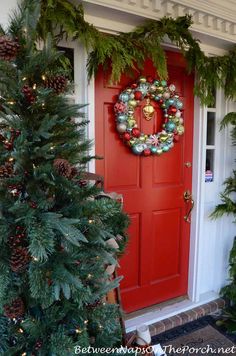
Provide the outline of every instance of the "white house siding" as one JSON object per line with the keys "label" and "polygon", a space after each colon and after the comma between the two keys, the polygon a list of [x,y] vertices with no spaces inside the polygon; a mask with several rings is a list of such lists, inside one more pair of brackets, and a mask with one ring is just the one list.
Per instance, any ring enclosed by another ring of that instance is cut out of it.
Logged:
{"label": "white house siding", "polygon": [[[227,112],[236,110],[235,103],[226,102],[221,91],[218,91],[216,116],[218,124],[216,136],[215,178],[213,183],[204,183],[205,161],[206,126],[206,108],[200,107],[199,100],[195,98],[194,127],[193,187],[193,194],[195,201],[195,208],[192,214],[189,286],[189,302],[177,305],[173,308],[153,316],[148,322],[156,321],[210,300],[217,298],[220,288],[226,283],[227,275],[227,269],[229,253],[236,230],[230,217],[220,219],[216,221],[210,221],[209,215],[219,201],[219,194],[222,190],[222,183],[230,174],[232,170],[236,153],[231,145],[229,129],[219,132],[219,123]],[[182,0],[84,0],[85,12],[86,19],[103,31],[111,33],[116,33],[120,31],[129,31],[136,25],[141,23],[147,18],[158,19],[164,16],[180,16],[188,13],[192,14],[194,22],[192,29],[194,36],[201,39],[201,46],[207,55],[222,54],[236,43],[236,4],[235,0]],[[79,44],[65,43],[63,44],[75,48],[75,79],[76,89],[74,98],[76,102],[86,102],[90,104],[87,110],[90,123],[88,130],[88,136],[94,140],[94,80],[90,81],[89,86],[86,77],[86,54]],[[16,4],[17,0],[0,0],[0,22],[6,24],[8,15]],[[130,331],[138,321],[134,319],[127,323],[127,327]],[[90,170],[94,170],[94,164],[91,164]],[[167,42],[165,45],[170,46]]]}

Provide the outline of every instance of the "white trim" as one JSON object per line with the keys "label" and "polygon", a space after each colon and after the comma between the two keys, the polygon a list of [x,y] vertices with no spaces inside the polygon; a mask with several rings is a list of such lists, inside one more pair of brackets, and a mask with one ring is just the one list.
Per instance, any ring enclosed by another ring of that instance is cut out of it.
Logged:
{"label": "white trim", "polygon": [[[217,41],[216,47],[228,48],[228,46],[236,42],[235,38],[236,30],[235,16],[236,12],[236,5],[229,0],[222,2],[222,0],[147,0],[83,0],[85,11],[85,16],[87,20],[103,31],[108,31],[125,32],[130,31],[139,24],[143,23],[143,18],[154,19],[159,19],[165,16],[177,17],[188,14],[192,15],[193,21],[191,28],[192,32],[197,34],[197,38],[201,39],[204,43],[207,37],[208,44],[212,45],[212,43]],[[219,46],[219,39],[223,42]]]}

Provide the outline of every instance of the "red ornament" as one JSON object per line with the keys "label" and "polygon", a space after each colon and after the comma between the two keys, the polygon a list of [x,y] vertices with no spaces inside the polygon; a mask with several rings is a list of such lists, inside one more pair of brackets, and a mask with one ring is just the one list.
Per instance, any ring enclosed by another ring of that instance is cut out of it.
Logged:
{"label": "red ornament", "polygon": [[34,209],[38,208],[37,207],[37,204],[34,202],[30,202],[30,207]]}
{"label": "red ornament", "polygon": [[148,76],[147,78],[147,82],[152,83],[153,81],[153,80],[152,76]]}
{"label": "red ornament", "polygon": [[20,130],[16,130],[15,133],[16,136],[18,137],[21,133],[21,131]]}
{"label": "red ornament", "polygon": [[160,99],[159,102],[161,104],[163,104],[163,99]]}
{"label": "red ornament", "polygon": [[11,142],[6,142],[4,145],[4,147],[5,149],[10,151],[10,149],[11,151],[13,147],[13,143]]}
{"label": "red ornament", "polygon": [[141,134],[139,129],[137,128],[133,128],[132,130],[132,134],[133,136],[138,138],[140,135]]}
{"label": "red ornament", "polygon": [[144,156],[150,156],[151,154],[151,150],[149,149],[145,149],[143,152]]}
{"label": "red ornament", "polygon": [[133,89],[137,88],[137,84],[135,83],[134,82],[131,86],[132,90]]}
{"label": "red ornament", "polygon": [[170,106],[168,112],[171,114],[175,114],[177,112],[177,108],[176,108],[172,106]]}
{"label": "red ornament", "polygon": [[131,137],[130,133],[126,132],[125,132],[123,136],[124,140],[128,141],[132,138]]}
{"label": "red ornament", "polygon": [[117,102],[114,107],[115,114],[116,113],[123,113],[127,111],[127,106],[122,102]]}
{"label": "red ornament", "polygon": [[142,98],[142,92],[140,91],[136,91],[134,94],[135,101],[136,100],[141,100]]}

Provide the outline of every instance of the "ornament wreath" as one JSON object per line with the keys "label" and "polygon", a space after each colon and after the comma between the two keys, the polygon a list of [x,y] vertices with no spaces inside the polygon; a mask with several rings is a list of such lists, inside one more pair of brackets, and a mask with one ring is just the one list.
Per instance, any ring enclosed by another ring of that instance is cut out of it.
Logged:
{"label": "ornament wreath", "polygon": [[[181,110],[183,108],[183,104],[175,90],[175,85],[173,84],[167,85],[167,81],[154,79],[151,76],[147,77],[140,77],[137,83],[134,83],[119,94],[119,99],[114,106],[114,110],[116,115],[117,126],[117,130],[126,144],[131,147],[133,154],[148,156],[157,154],[159,155],[170,150],[174,146],[174,142],[178,142],[180,137],[184,132],[183,120]],[[147,102],[143,109],[143,113],[146,120],[150,120],[153,117],[155,109],[151,104],[151,100],[159,104],[163,112],[163,120],[162,130],[159,132],[147,135],[141,132],[137,125],[134,115],[135,113],[135,109],[145,98]]]}
{"label": "ornament wreath", "polygon": [[188,15],[176,18],[164,17],[159,20],[149,20],[128,33],[121,33],[117,35],[113,35],[105,34],[99,31],[91,24],[85,21],[83,8],[81,4],[77,6],[73,4],[68,0],[58,0],[53,2],[50,0],[41,0],[41,15],[38,27],[38,37],[45,38],[47,32],[57,33],[56,40],[60,40],[64,35],[69,36],[74,39],[79,39],[89,50],[87,66],[88,74],[90,78],[96,73],[100,65],[104,65],[104,69],[108,68],[110,63],[112,69],[111,76],[111,81],[118,81],[122,73],[133,71],[138,73],[146,58],[151,58],[158,69],[158,76],[162,79],[168,80],[167,67],[165,53],[161,45],[167,35],[171,42],[181,50],[186,60],[189,71],[197,74],[196,79],[195,94],[200,97],[201,103],[208,106],[214,102],[214,92],[217,87],[223,88],[227,98],[232,99],[236,99],[236,47],[233,47],[226,55],[207,57],[201,49],[199,45],[199,41],[193,37],[189,27],[193,24],[191,16]]}

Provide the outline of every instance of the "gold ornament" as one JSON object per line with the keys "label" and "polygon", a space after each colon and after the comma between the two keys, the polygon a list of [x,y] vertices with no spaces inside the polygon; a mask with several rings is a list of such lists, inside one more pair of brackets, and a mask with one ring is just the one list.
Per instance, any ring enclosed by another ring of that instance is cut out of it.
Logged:
{"label": "gold ornament", "polygon": [[146,102],[146,104],[143,108],[143,113],[145,117],[146,120],[148,121],[152,119],[155,111],[154,107],[151,105],[149,97]]}
{"label": "gold ornament", "polygon": [[168,134],[161,134],[160,136],[160,140],[161,142],[165,142],[168,138]]}
{"label": "gold ornament", "polygon": [[184,132],[184,126],[180,125],[177,127],[177,131],[179,135],[182,135]]}
{"label": "gold ornament", "polygon": [[147,81],[145,77],[140,77],[139,80],[140,83],[146,83],[146,81]]}
{"label": "gold ornament", "polygon": [[132,107],[136,107],[137,105],[137,104],[136,100],[129,100],[128,105]]}
{"label": "gold ornament", "polygon": [[130,120],[128,120],[128,127],[131,128],[136,124],[136,120],[132,119]]}

